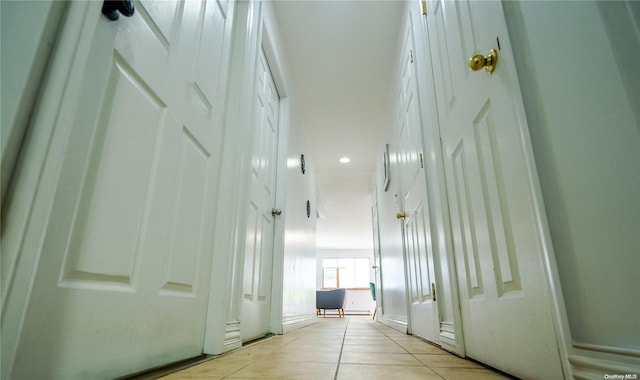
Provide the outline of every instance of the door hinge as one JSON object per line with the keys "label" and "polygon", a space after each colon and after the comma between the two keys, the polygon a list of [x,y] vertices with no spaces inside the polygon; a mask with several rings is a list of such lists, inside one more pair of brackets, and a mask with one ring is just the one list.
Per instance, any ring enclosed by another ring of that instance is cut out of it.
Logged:
{"label": "door hinge", "polygon": [[436,301],[435,282],[434,284],[432,281],[431,285],[432,301]]}
{"label": "door hinge", "polygon": [[421,0],[421,9],[422,15],[426,15],[427,13],[427,5],[426,0]]}
{"label": "door hinge", "polygon": [[410,52],[409,57],[410,63],[413,63],[414,61],[414,55],[413,50],[410,50],[409,54]]}
{"label": "door hinge", "polygon": [[419,156],[420,168],[424,168],[423,154],[421,153],[419,153]]}

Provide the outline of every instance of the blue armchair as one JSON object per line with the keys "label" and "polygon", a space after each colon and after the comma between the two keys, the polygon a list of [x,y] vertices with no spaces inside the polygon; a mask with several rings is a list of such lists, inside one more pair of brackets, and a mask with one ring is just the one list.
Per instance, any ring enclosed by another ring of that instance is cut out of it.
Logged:
{"label": "blue armchair", "polygon": [[327,317],[326,316],[326,309],[332,310],[334,309],[338,311],[338,317],[344,317],[344,307],[346,296],[346,288],[337,288],[339,289],[327,290],[316,290],[316,315],[319,316],[320,314],[320,310],[323,310],[323,316]]}

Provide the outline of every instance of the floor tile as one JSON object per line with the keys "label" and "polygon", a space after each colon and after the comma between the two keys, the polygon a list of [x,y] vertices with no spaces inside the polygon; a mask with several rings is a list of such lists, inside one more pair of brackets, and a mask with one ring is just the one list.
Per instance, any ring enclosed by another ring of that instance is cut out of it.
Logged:
{"label": "floor tile", "polygon": [[359,344],[382,343],[391,343],[395,344],[396,342],[383,335],[376,336],[370,335],[357,336],[353,336],[346,335],[344,338],[344,344]]}
{"label": "floor tile", "polygon": [[401,342],[397,342],[397,344],[410,353],[423,354],[431,354],[452,355],[444,350],[431,344],[420,341],[416,342],[406,343]]}
{"label": "floor tile", "polygon": [[335,352],[339,352],[342,346],[342,343],[330,343],[322,344],[324,343],[310,344],[303,344],[293,343],[279,349],[278,351],[309,351],[320,352],[324,351]]}
{"label": "floor tile", "polygon": [[443,380],[440,376],[430,369],[423,366],[406,366],[384,365],[341,364],[338,371],[337,380],[353,380],[357,379],[378,380],[400,379],[405,380]]}
{"label": "floor tile", "polygon": [[480,365],[472,361],[457,357],[453,355],[423,354],[415,354],[414,356],[420,361],[426,365],[431,368],[461,368],[480,369],[485,368]]}
{"label": "floor tile", "polygon": [[334,378],[337,364],[333,363],[320,363],[310,362],[298,363],[295,365],[291,365],[291,362],[284,360],[263,360],[251,364],[228,376],[229,379],[241,378],[262,379],[266,378],[283,379],[293,379],[298,380],[303,379],[316,380],[330,380]]}
{"label": "floor tile", "polygon": [[280,351],[276,352],[269,357],[277,360],[288,360],[292,362],[309,362],[332,363],[337,363],[339,359],[340,353],[339,349],[334,351]]}
{"label": "floor tile", "polygon": [[342,380],[410,379],[441,380],[497,380],[505,377],[472,361],[462,359],[416,337],[408,335],[365,317],[348,317],[344,318],[318,318],[317,322],[283,335],[268,338],[165,377],[170,380],[202,379],[207,380],[277,379],[332,380],[336,378]]}
{"label": "floor tile", "polygon": [[456,368],[437,368],[433,370],[446,380],[467,380],[471,379],[476,380],[497,380],[512,379],[494,371],[487,369],[478,369]]}
{"label": "floor tile", "polygon": [[376,364],[399,365],[417,365],[421,367],[422,363],[412,355],[407,353],[402,354],[400,353],[379,353],[357,352],[343,352],[341,359],[341,363],[362,364]]}
{"label": "floor tile", "polygon": [[399,353],[406,354],[408,353],[405,349],[400,346],[396,344],[390,344],[387,343],[383,344],[350,345],[346,344],[343,347],[343,354],[348,353],[354,352],[371,353]]}

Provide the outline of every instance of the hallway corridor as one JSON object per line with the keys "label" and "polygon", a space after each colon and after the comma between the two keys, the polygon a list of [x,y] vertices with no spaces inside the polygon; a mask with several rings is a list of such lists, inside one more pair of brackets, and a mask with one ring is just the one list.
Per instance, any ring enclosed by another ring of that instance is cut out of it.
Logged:
{"label": "hallway corridor", "polygon": [[365,317],[349,317],[343,318],[319,318],[317,323],[304,327],[281,336],[275,336],[190,368],[168,375],[164,379],[292,379],[300,380],[315,379],[343,379],[347,380],[362,379],[372,380],[381,379],[435,379],[458,380],[468,379],[481,380],[504,379],[508,378],[474,362],[459,358],[419,339],[402,333]]}

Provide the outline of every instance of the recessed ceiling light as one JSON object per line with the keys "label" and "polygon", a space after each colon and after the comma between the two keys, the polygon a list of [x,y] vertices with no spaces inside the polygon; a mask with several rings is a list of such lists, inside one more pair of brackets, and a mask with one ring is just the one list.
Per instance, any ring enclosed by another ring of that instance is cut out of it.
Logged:
{"label": "recessed ceiling light", "polygon": [[350,158],[348,157],[343,157],[339,159],[339,162],[345,164],[343,163],[348,163],[350,162]]}

